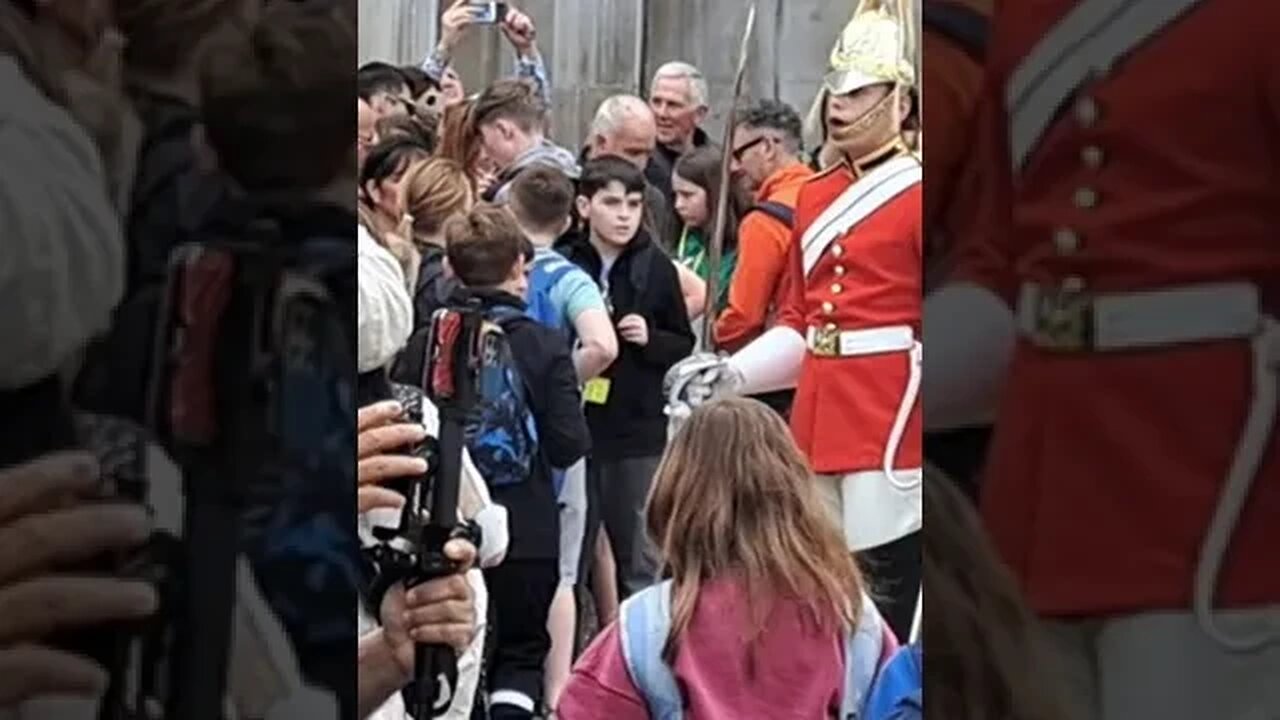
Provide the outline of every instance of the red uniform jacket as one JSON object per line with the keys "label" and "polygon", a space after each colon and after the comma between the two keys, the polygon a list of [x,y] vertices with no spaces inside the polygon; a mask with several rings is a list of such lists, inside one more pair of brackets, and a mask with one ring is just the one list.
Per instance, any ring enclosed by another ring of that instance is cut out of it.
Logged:
{"label": "red uniform jacket", "polygon": [[[959,275],[996,291],[1013,306],[1017,286],[1026,280],[1055,284],[1074,277],[1088,290],[1107,293],[1229,280],[1258,282],[1273,316],[1280,286],[1280,81],[1280,4],[1241,0],[1204,1],[1130,51],[1110,73],[1098,72],[1075,92],[1015,174],[1004,94],[1007,80],[1041,37],[1077,4],[1072,0],[1003,3],[995,19],[979,149],[988,173],[980,219],[962,244]],[[983,512],[995,544],[1022,582],[1036,611],[1051,615],[1093,615],[1189,607],[1198,552],[1244,422],[1250,390],[1250,359],[1245,342],[1224,342],[1142,352],[1054,354],[1018,341],[984,478]],[[1275,555],[1280,545],[1280,471],[1273,442],[1232,543],[1219,585],[1220,607],[1280,601]]]}
{"label": "red uniform jacket", "polygon": [[[907,324],[919,335],[922,306],[922,188],[919,183],[894,197],[829,245],[808,276],[804,274],[801,239],[817,218],[856,179],[850,167],[843,163],[808,181],[799,193],[789,271],[778,321],[805,336],[810,327],[836,326],[841,332]],[[885,447],[908,380],[910,363],[907,353],[834,358],[806,356],[798,383],[791,416],[792,434],[817,473],[840,474],[881,468]],[[921,466],[921,420],[917,401],[893,466],[904,470]]]}

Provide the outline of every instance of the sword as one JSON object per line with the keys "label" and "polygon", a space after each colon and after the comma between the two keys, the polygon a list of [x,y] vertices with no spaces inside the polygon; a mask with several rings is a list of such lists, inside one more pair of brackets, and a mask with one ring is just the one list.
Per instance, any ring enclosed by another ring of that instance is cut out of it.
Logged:
{"label": "sword", "polygon": [[757,12],[757,3],[753,2],[748,13],[745,30],[741,41],[732,102],[726,119],[716,216],[709,244],[708,275],[706,286],[706,302],[703,319],[702,344],[706,352],[715,352],[714,325],[716,317],[715,302],[720,289],[719,277],[727,222],[731,176],[732,140],[735,128],[737,111],[742,95],[750,44],[753,35]]}

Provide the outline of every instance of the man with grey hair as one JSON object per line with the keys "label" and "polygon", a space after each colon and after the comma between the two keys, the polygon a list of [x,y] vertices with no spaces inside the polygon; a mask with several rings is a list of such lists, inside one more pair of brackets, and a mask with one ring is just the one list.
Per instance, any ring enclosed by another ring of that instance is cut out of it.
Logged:
{"label": "man with grey hair", "polygon": [[704,75],[690,63],[676,61],[664,64],[656,72],[650,88],[648,101],[656,122],[657,130],[657,150],[651,163],[646,169],[646,175],[652,184],[663,193],[670,205],[674,202],[671,178],[676,160],[689,150],[706,145],[709,141],[708,136],[700,127],[709,114],[709,89]]}

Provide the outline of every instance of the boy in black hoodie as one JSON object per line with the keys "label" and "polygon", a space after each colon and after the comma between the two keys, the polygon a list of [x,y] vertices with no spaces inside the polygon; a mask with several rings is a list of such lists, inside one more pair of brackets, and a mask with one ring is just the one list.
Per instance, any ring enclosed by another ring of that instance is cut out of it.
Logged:
{"label": "boy in black hoodie", "polygon": [[603,157],[586,163],[579,184],[577,208],[587,227],[582,234],[563,240],[557,249],[599,282],[618,333],[620,349],[614,364],[588,386],[584,394],[593,448],[588,483],[599,492],[604,521],[617,563],[620,597],[631,595],[655,581],[656,557],[646,537],[642,509],[667,439],[667,420],[664,414],[663,379],[669,368],[692,352],[694,339],[675,266],[641,227],[646,182],[642,171],[621,158]]}
{"label": "boy in black hoodie", "polygon": [[490,717],[494,720],[534,717],[541,707],[544,665],[551,644],[545,623],[559,580],[559,508],[551,474],[552,468],[568,468],[588,453],[591,439],[583,414],[577,376],[565,337],[525,315],[525,298],[528,288],[526,268],[534,249],[509,213],[501,207],[480,206],[465,216],[452,218],[445,226],[447,264],[461,285],[451,297],[451,304],[479,299],[486,317],[500,326],[506,335],[515,369],[521,380],[537,433],[538,452],[531,477],[517,483],[491,486],[492,500],[508,508],[510,544],[504,564],[484,572],[496,616],[496,646],[490,672]]}

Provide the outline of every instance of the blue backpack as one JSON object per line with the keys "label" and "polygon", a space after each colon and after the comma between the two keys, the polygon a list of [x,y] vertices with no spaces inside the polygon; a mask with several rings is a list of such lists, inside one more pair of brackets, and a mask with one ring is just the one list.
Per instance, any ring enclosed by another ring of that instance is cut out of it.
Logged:
{"label": "blue backpack", "polygon": [[[662,650],[670,631],[672,580],[666,580],[625,599],[620,608],[619,632],[625,663],[632,681],[647,705],[651,720],[684,720],[684,702],[673,673],[662,657]],[[883,648],[884,624],[873,602],[864,594],[861,617],[858,627],[846,637],[846,673],[838,720],[870,720],[864,714],[864,704],[878,673]]]}
{"label": "blue backpack", "polygon": [[482,339],[482,363],[477,404],[464,424],[466,446],[476,467],[491,488],[505,487],[528,481],[535,471],[539,458],[539,439],[535,420],[528,399],[528,389],[515,363],[505,333],[511,324],[526,317],[520,310],[507,306],[497,306],[487,311]]}
{"label": "blue backpack", "polygon": [[866,720],[920,720],[923,716],[923,700],[922,673],[923,663],[922,650],[920,644],[913,644],[902,648],[892,657],[882,670],[872,689],[867,702]]}
{"label": "blue backpack", "polygon": [[526,314],[542,325],[561,333],[572,343],[575,329],[565,324],[563,314],[553,302],[551,296],[552,290],[563,278],[578,267],[558,253],[553,252],[535,257],[529,276],[529,283]]}

